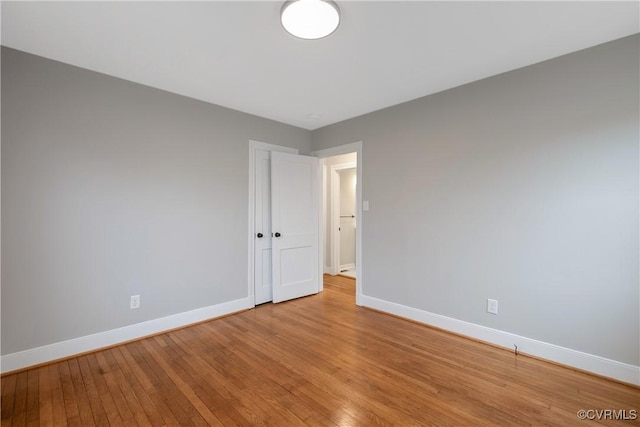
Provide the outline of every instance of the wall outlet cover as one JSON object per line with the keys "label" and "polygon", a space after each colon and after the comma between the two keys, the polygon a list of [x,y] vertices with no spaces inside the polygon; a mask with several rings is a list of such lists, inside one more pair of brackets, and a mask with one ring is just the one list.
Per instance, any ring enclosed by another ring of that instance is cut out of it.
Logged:
{"label": "wall outlet cover", "polygon": [[132,295],[130,299],[130,309],[136,309],[140,307],[140,295]]}

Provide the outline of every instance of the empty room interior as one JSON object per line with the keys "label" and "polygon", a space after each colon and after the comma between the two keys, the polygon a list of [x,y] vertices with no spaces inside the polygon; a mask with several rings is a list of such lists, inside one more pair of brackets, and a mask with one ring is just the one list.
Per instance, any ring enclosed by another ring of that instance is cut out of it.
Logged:
{"label": "empty room interior", "polygon": [[223,425],[408,426],[433,425],[639,425],[640,413],[640,4],[636,1],[268,1],[171,2],[1,1],[1,418],[4,425]]}

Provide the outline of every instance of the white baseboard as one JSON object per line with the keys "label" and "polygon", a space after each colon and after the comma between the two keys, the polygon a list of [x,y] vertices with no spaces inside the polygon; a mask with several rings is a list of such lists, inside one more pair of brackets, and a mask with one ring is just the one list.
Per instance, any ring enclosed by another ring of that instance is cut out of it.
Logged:
{"label": "white baseboard", "polygon": [[[357,304],[447,330],[512,350],[515,343],[523,354],[524,353],[635,385],[640,385],[640,367],[624,363],[494,329],[363,295],[359,295]],[[123,327],[2,356],[0,360],[0,372],[5,373],[100,349],[177,328],[251,308],[249,297]]]}
{"label": "white baseboard", "polygon": [[640,367],[559,346],[471,323],[394,303],[363,295],[358,301],[359,305],[368,307],[466,336],[512,350],[516,344],[520,352],[551,361],[635,385],[640,385]]}
{"label": "white baseboard", "polygon": [[328,274],[334,276],[339,274],[340,272],[340,268],[335,268],[327,266],[324,266],[323,270],[324,274]]}
{"label": "white baseboard", "polygon": [[350,264],[340,265],[339,270],[339,271],[351,269],[355,269],[355,263],[348,263]]}
{"label": "white baseboard", "polygon": [[18,352],[5,355],[0,358],[0,372],[5,373],[57,360],[119,344],[177,328],[251,308],[250,298],[248,297],[228,302],[218,304],[143,322],[111,330],[72,339]]}

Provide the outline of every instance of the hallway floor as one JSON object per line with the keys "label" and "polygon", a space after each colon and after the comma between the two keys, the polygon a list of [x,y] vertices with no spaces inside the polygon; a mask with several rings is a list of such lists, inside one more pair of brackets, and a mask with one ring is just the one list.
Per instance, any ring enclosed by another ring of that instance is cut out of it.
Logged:
{"label": "hallway floor", "polygon": [[340,271],[339,275],[345,276],[353,278],[356,278],[356,272],[355,268],[348,268],[350,269],[342,270]]}

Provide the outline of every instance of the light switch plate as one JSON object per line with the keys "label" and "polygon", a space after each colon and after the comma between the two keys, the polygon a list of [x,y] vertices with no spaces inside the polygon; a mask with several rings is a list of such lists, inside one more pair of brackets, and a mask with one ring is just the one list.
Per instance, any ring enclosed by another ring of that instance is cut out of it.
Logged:
{"label": "light switch plate", "polygon": [[487,312],[491,314],[497,315],[498,313],[498,301],[493,299],[487,299]]}
{"label": "light switch plate", "polygon": [[363,205],[362,207],[363,211],[368,211],[369,209],[369,201],[363,201]]}

